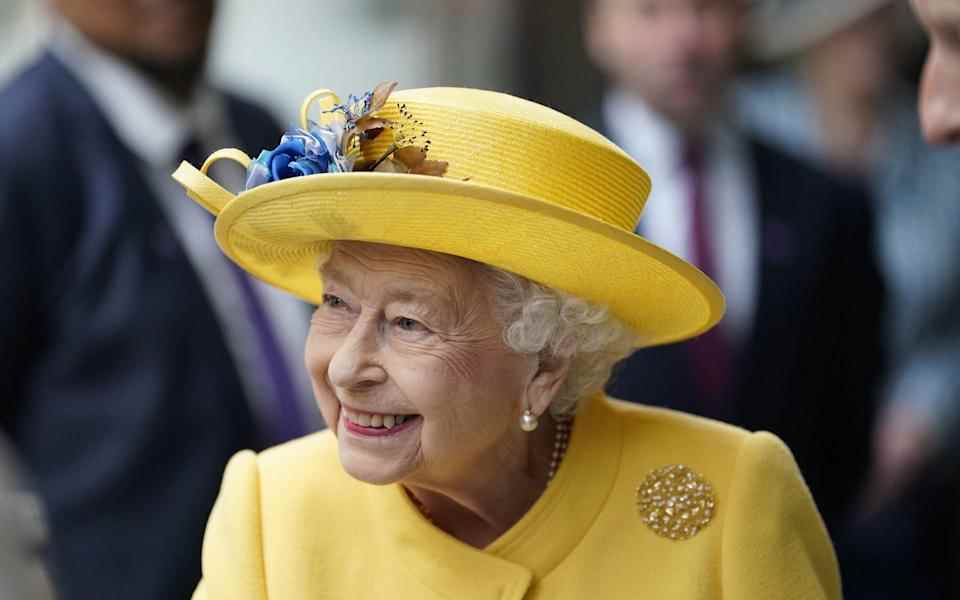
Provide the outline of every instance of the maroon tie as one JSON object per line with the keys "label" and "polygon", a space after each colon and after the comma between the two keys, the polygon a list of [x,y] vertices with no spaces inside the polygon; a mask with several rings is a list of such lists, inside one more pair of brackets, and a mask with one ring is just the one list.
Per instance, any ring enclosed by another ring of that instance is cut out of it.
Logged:
{"label": "maroon tie", "polygon": [[[723,402],[729,378],[729,368],[731,361],[731,348],[728,340],[718,326],[687,344],[697,385],[702,398],[699,404],[706,416],[721,417],[724,411]],[[683,156],[683,167],[687,174],[690,185],[690,199],[691,221],[690,237],[693,243],[693,262],[705,273],[715,279],[716,265],[711,237],[711,226],[707,209],[708,195],[703,147],[697,144],[687,143]]]}

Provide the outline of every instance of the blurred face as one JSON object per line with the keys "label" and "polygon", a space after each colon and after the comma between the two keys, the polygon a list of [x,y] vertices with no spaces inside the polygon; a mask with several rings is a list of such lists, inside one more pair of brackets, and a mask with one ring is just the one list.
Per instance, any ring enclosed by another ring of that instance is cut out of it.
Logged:
{"label": "blurred face", "polygon": [[926,138],[933,143],[954,143],[960,140],[960,0],[911,0],[921,23],[929,33],[931,45],[922,79],[920,104],[921,120]]}
{"label": "blurred face", "polygon": [[841,86],[850,94],[859,97],[873,97],[886,92],[893,81],[896,67],[898,38],[896,26],[896,7],[890,6],[878,10],[831,36],[816,46],[810,54],[810,59],[832,84]]}
{"label": "blurred face", "polygon": [[593,0],[588,7],[586,29],[588,51],[596,63],[616,85],[638,94],[656,110],[682,128],[696,128],[716,109],[734,69],[743,25],[743,10],[738,0]]}
{"label": "blurred face", "polygon": [[511,447],[511,438],[522,435],[517,424],[537,361],[509,351],[502,340],[502,326],[494,315],[492,298],[481,266],[455,257],[393,246],[339,241],[323,269],[324,300],[313,316],[305,357],[321,412],[338,439],[340,459],[346,471],[359,480],[377,484],[397,482],[414,483],[447,481],[474,471]]}
{"label": "blurred face", "polygon": [[52,0],[54,6],[70,23],[98,45],[123,58],[152,70],[163,71],[195,68],[204,61],[214,9],[214,0]]}

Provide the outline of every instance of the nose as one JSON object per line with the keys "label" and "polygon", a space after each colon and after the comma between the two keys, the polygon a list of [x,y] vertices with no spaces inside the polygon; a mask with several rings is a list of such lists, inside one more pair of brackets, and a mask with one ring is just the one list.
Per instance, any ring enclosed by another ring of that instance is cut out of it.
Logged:
{"label": "nose", "polygon": [[931,51],[924,69],[921,87],[920,110],[922,127],[927,141],[933,144],[954,144],[960,142],[960,64],[951,64],[958,60],[945,57],[935,44]]}
{"label": "nose", "polygon": [[383,367],[377,361],[381,342],[377,321],[372,319],[358,319],[333,356],[328,367],[328,376],[331,384],[339,389],[361,390],[371,388],[386,381],[387,375]]}

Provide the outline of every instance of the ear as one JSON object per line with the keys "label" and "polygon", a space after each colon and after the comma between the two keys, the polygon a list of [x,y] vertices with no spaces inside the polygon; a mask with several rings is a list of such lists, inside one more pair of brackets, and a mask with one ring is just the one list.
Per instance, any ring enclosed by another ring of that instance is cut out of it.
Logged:
{"label": "ear", "polygon": [[529,382],[525,394],[525,406],[529,407],[532,412],[538,416],[542,416],[548,409],[558,394],[562,385],[568,376],[571,363],[571,357],[550,357],[552,358],[539,360],[536,370]]}

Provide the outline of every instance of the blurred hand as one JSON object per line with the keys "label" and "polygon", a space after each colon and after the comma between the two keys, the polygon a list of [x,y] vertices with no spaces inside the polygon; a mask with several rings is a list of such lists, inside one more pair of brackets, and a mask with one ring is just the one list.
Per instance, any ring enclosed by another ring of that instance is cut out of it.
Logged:
{"label": "blurred hand", "polygon": [[940,444],[938,431],[928,415],[907,405],[892,403],[881,413],[873,438],[873,464],[870,477],[860,504],[860,516],[865,518],[887,507],[901,497],[938,451]]}

